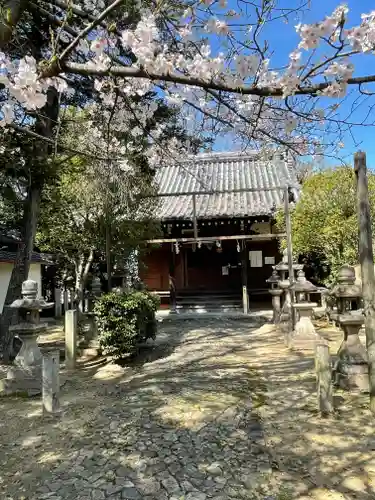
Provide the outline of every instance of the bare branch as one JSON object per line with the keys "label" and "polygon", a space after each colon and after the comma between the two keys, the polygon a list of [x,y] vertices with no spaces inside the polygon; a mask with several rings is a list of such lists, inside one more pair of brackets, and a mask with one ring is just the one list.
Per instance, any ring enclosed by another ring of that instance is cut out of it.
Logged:
{"label": "bare branch", "polygon": [[364,95],[370,96],[375,95],[375,92],[372,92],[366,89],[364,89],[362,88],[362,84],[363,83],[359,84],[359,92]]}
{"label": "bare branch", "polygon": [[0,23],[0,48],[3,48],[10,40],[12,36],[13,30],[16,26],[26,8],[27,8],[29,1],[27,0],[8,0],[2,8]]}
{"label": "bare branch", "polygon": [[60,61],[62,61],[68,57],[69,55],[79,43],[81,39],[82,39],[87,35],[97,26],[116,8],[124,1],[122,0],[115,0],[112,4],[107,7],[101,14],[84,29],[80,32],[77,36],[64,50],[60,56]]}
{"label": "bare branch", "polygon": [[55,25],[60,27],[65,31],[71,35],[73,36],[77,36],[77,32],[72,28],[61,20],[57,18],[51,13],[42,7],[38,5],[33,2],[30,2],[30,6],[31,10],[36,10],[40,12],[44,15]]}

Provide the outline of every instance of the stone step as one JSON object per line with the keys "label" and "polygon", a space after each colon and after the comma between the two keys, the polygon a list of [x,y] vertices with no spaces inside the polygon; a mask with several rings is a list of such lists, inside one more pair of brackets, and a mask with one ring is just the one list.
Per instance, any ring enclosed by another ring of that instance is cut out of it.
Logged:
{"label": "stone step", "polygon": [[197,299],[193,297],[192,298],[180,299],[176,299],[176,303],[181,305],[188,306],[196,306],[194,305],[200,306],[204,305],[211,306],[216,306],[236,304],[241,304],[242,300],[239,298],[213,299],[209,298],[203,299],[204,298]]}
{"label": "stone step", "polygon": [[231,305],[225,305],[209,306],[201,305],[189,306],[185,306],[177,305],[176,308],[179,312],[188,312],[186,311],[195,312],[216,312],[220,311],[223,312],[238,311],[242,311],[242,306],[239,304],[233,304]]}

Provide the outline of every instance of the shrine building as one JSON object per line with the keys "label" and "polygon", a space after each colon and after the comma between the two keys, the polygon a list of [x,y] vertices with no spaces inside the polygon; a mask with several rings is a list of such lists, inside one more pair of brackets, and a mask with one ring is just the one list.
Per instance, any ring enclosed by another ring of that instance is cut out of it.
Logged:
{"label": "shrine building", "polygon": [[188,158],[180,164],[161,167],[157,170],[156,177],[158,188],[156,215],[162,226],[162,237],[149,241],[150,251],[145,257],[141,277],[147,288],[160,294],[164,307],[175,309],[217,310],[248,309],[261,301],[270,301],[266,280],[271,276],[273,266],[280,260],[279,241],[286,234],[277,232],[275,224],[275,212],[284,206],[284,195],[297,199],[299,191],[295,165],[291,160],[279,155],[261,160],[256,153],[245,154],[237,153],[206,153]]}

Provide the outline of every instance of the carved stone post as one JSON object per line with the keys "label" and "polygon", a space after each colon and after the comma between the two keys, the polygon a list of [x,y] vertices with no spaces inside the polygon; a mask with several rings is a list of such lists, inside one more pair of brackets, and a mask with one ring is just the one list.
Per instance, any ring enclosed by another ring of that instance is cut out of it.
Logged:
{"label": "carved stone post", "polygon": [[42,390],[43,412],[49,414],[54,414],[59,413],[60,409],[59,398],[60,387],[59,376],[59,358],[60,354],[58,350],[53,351],[47,351],[43,353],[43,362],[42,367],[43,371],[42,378]]}
{"label": "carved stone post", "polygon": [[332,382],[331,365],[328,341],[322,340],[316,343],[315,350],[315,364],[317,387],[317,395],[318,409],[322,415],[327,415],[333,412],[334,409],[333,404],[333,395]]}
{"label": "carved stone post", "polygon": [[74,370],[76,366],[77,348],[77,310],[70,310],[65,313],[65,365],[66,369],[70,370]]}
{"label": "carved stone post", "polygon": [[65,313],[68,309],[69,311],[69,296],[68,291],[65,287],[64,289],[63,296],[64,311]]}
{"label": "carved stone post", "polygon": [[55,317],[57,318],[61,318],[62,316],[62,312],[61,293],[61,289],[59,288],[55,288],[54,292],[55,306]]}

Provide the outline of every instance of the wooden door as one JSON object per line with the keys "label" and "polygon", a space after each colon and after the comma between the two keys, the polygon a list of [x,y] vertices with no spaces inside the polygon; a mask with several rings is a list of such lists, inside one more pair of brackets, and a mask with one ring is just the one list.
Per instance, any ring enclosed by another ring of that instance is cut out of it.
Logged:
{"label": "wooden door", "polygon": [[[278,250],[278,244],[277,240],[272,240],[260,242],[251,240],[247,242],[247,262],[248,290],[259,290],[268,288],[268,285],[266,281],[271,275],[273,270],[272,267],[273,264],[265,264],[265,257],[273,257],[276,265],[280,261],[281,257]],[[262,267],[251,267],[251,263],[249,257],[249,252],[253,250],[260,251],[262,252]]]}

